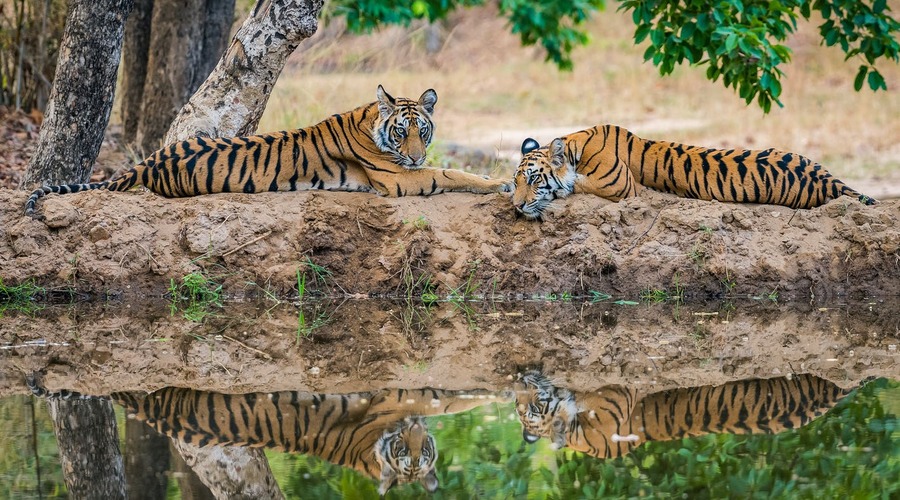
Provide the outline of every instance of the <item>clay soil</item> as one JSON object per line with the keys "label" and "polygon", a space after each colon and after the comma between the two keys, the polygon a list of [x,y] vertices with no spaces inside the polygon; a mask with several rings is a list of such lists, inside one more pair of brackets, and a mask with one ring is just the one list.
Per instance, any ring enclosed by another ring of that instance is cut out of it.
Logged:
{"label": "clay soil", "polygon": [[647,191],[637,198],[615,204],[587,194],[557,201],[543,223],[517,218],[506,196],[459,193],[393,199],[358,193],[314,192],[215,195],[168,200],[148,192],[113,193],[102,191],[48,197],[38,206],[46,220],[35,220],[22,215],[25,192],[0,189],[0,273],[7,286],[29,280],[51,289],[67,288],[85,296],[115,297],[123,300],[164,295],[172,280],[179,282],[188,273],[201,272],[218,280],[229,297],[297,295],[297,272],[311,274],[310,262],[330,272],[326,284],[310,279],[306,289],[334,296],[402,296],[430,291],[444,298],[456,294],[512,298],[558,295],[588,296],[593,291],[635,300],[646,290],[680,291],[687,299],[777,294],[780,299],[825,300],[835,297],[863,298],[896,295],[900,289],[900,201],[890,200],[868,207],[846,197],[808,211],[775,206],[730,204],[683,199]]}

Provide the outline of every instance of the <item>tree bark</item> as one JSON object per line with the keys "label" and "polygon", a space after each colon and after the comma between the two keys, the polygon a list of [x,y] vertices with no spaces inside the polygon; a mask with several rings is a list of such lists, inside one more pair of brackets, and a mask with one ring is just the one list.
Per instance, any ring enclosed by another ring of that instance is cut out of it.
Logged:
{"label": "tree bark", "polygon": [[56,434],[63,473],[70,497],[76,499],[125,499],[125,481],[122,457],[118,445],[118,436],[116,422],[111,402],[102,398],[66,400],[55,398],[47,401]]}
{"label": "tree bark", "polygon": [[151,23],[151,31],[147,65],[147,72],[136,134],[136,145],[143,156],[162,147],[161,140],[173,118],[192,93],[191,84],[195,78],[193,74],[198,68],[202,51],[201,43],[206,0],[155,0]]}
{"label": "tree bark", "polygon": [[237,32],[224,56],[219,60],[215,69],[174,119],[164,140],[166,144],[196,136],[220,137],[246,135],[254,131],[264,110],[270,93],[288,57],[300,42],[313,35],[317,28],[317,18],[323,4],[323,0],[259,0],[248,18]]}
{"label": "tree bark", "polygon": [[[166,134],[166,144],[196,136],[235,136],[247,134],[255,130],[267,102],[269,95],[289,56],[300,42],[313,35],[317,28],[317,19],[323,4],[323,0],[259,0],[250,15],[233,38],[228,50],[205,81],[180,111]],[[202,448],[173,440],[175,448],[217,498],[284,498],[269,468],[266,457],[261,449],[217,446]]]}
{"label": "tree bark", "polygon": [[146,78],[148,53],[150,44],[151,22],[154,0],[135,0],[133,9],[126,23],[123,46],[123,70],[121,110],[123,125],[123,140],[127,143],[131,143],[135,140]]}
{"label": "tree bark", "polygon": [[157,432],[144,422],[129,418],[125,422],[125,471],[127,496],[129,500],[161,500],[166,498],[167,486],[168,479],[165,472],[169,469],[170,456],[169,439]]}
{"label": "tree bark", "polygon": [[[148,45],[142,55],[135,52],[135,57],[143,57],[145,76],[138,101],[123,100],[123,119],[126,115],[135,117],[134,136],[128,137],[127,122],[125,139],[134,143],[142,156],[160,148],[166,131],[176,114],[209,75],[228,44],[234,14],[235,0],[154,0],[152,4],[152,16],[148,21]],[[137,72],[135,79],[142,76]]]}
{"label": "tree bark", "polygon": [[103,138],[104,131],[108,122],[114,95],[125,22],[134,0],[71,0],[52,89],[40,135],[40,141],[25,173],[20,188],[31,189],[42,183],[56,185],[76,182],[81,183],[88,180]]}

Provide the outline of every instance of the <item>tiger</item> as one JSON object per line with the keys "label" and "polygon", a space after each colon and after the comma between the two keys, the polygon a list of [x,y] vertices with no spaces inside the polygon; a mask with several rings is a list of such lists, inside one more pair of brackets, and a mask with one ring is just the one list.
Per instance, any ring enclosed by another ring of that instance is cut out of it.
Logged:
{"label": "tiger", "polygon": [[311,454],[340,466],[353,468],[378,482],[378,492],[382,495],[398,484],[418,482],[429,492],[437,491],[439,483],[435,467],[439,453],[434,437],[429,431],[424,416],[458,413],[495,402],[512,399],[510,395],[482,390],[460,391],[436,389],[390,389],[344,394],[327,394],[292,391],[265,393],[229,394],[166,386],[149,394],[136,392],[115,392],[107,396],[93,396],[67,390],[51,392],[42,385],[39,374],[29,374],[25,382],[34,395],[46,399],[72,399],[101,398],[110,400],[124,407],[129,417],[142,421],[163,435],[201,447],[216,445],[263,447],[294,453]]}
{"label": "tiger", "polygon": [[693,146],[673,142],[644,139],[621,127],[614,125],[599,125],[552,140],[549,145],[542,147],[535,139],[527,138],[521,148],[522,158],[514,175],[512,201],[517,213],[531,219],[541,219],[545,210],[553,200],[575,193],[593,194],[617,202],[637,195],[644,188],[670,193],[681,197],[728,202],[771,204],[807,209],[816,207],[843,195],[854,196],[869,206],[877,201],[852,189],[829,173],[819,164],[799,154],[774,150],[717,149]]}
{"label": "tiger", "polygon": [[123,174],[103,182],[42,187],[32,192],[25,205],[25,214],[33,216],[38,199],[50,193],[64,194],[97,189],[124,191],[140,185],[159,195],[171,198],[230,192],[257,193],[270,191],[331,190],[372,192],[384,196],[429,195],[449,191],[466,191],[476,193],[506,192],[509,188],[508,181],[488,178],[458,170],[424,167],[428,148],[432,141],[435,127],[432,118],[438,95],[433,89],[426,90],[418,100],[391,97],[380,84],[376,90],[376,101],[344,113],[333,115],[318,124],[306,128],[246,137],[220,138],[198,137],[174,143],[157,151]]}
{"label": "tiger", "polygon": [[566,447],[599,458],[615,458],[629,453],[647,441],[665,441],[716,433],[743,434],[773,434],[803,426],[825,413],[857,388],[842,389],[833,383],[810,374],[768,379],[753,379],[731,382],[716,386],[689,387],[657,392],[641,397],[636,389],[620,386],[606,386],[595,392],[577,394],[555,385],[542,372],[530,371],[523,375],[520,382],[525,388],[516,392],[516,409],[525,442],[534,444],[541,438],[548,438],[553,449]]}

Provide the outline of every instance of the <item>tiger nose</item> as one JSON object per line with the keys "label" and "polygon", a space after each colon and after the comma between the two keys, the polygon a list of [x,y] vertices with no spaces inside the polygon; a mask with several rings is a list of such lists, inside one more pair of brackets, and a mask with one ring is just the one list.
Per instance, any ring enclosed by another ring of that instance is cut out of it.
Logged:
{"label": "tiger nose", "polygon": [[420,164],[424,161],[425,157],[425,152],[414,152],[409,154],[410,160],[415,164]]}

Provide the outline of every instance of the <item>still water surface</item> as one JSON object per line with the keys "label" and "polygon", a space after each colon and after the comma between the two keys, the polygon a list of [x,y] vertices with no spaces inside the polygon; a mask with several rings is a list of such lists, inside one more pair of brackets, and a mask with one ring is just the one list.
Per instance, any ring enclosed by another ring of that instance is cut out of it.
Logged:
{"label": "still water surface", "polygon": [[[368,308],[396,311],[372,335],[391,338],[393,329],[423,356],[392,362],[393,356],[374,357],[385,371],[370,371],[373,380],[356,380],[351,372],[323,378],[293,377],[252,385],[261,370],[241,379],[235,372],[254,363],[237,357],[210,377],[236,376],[235,390],[225,390],[207,378],[171,378],[169,386],[138,387],[114,361],[137,352],[152,357],[154,351],[129,346],[127,327],[107,357],[87,356],[83,367],[72,352],[79,340],[37,351],[14,347],[35,340],[27,325],[60,320],[52,315],[14,318],[17,331],[2,330],[4,395],[0,400],[0,498],[58,498],[67,496],[56,438],[46,400],[29,394],[23,378],[33,367],[44,369],[49,390],[106,387],[105,399],[75,395],[54,403],[61,408],[112,402],[131,498],[210,498],[209,488],[183,460],[171,440],[206,446],[262,446],[275,480],[286,498],[377,498],[381,487],[389,498],[420,498],[428,493],[437,498],[547,498],[704,497],[894,498],[900,495],[900,382],[896,360],[897,318],[892,305],[801,308],[769,305],[755,312],[733,312],[725,319],[712,315],[723,311],[709,305],[681,307],[673,313],[686,320],[672,321],[673,308],[585,309],[584,305],[508,305],[489,310],[433,309],[429,318],[410,333],[399,307],[373,303],[347,316],[377,318]],[[264,358],[274,347],[243,337],[216,324],[202,326],[239,340],[238,350],[256,349],[256,367],[277,366],[289,374],[304,352],[321,357],[319,343],[343,356],[327,337],[357,326],[333,321],[280,356]],[[641,339],[633,349],[646,359],[642,365],[613,349],[627,334]],[[186,319],[171,316],[151,323],[158,332],[182,323],[200,335]],[[460,357],[495,360],[479,372]],[[189,346],[184,371],[201,369]],[[768,346],[754,346],[753,331],[766,332]],[[455,362],[462,367],[456,378],[438,368]],[[304,374],[317,367],[338,368],[321,361],[301,365]],[[280,329],[276,310],[266,329],[273,336]],[[514,366],[507,371],[492,350],[505,354]],[[439,339],[469,338],[452,349]],[[577,309],[582,315],[571,323],[559,320]],[[68,378],[58,364],[62,358],[74,375]],[[535,351],[513,347],[524,338]],[[505,324],[494,321],[497,314],[512,318]],[[87,381],[91,372],[100,374],[102,381]],[[46,340],[60,344],[62,339],[47,333]],[[488,340],[503,334],[506,344]],[[360,332],[353,341],[370,342]]]}

